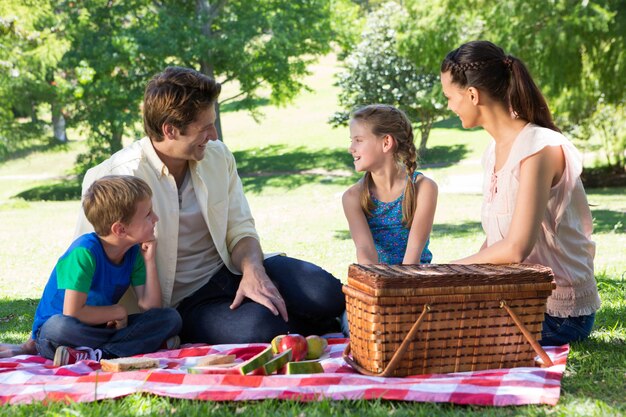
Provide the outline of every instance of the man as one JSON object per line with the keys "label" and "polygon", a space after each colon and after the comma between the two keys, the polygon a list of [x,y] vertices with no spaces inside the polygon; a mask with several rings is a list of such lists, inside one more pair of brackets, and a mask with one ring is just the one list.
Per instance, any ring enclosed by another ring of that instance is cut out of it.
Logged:
{"label": "man", "polygon": [[[336,318],[342,314],[345,304],[339,280],[315,265],[284,256],[271,257],[264,260],[259,240],[232,154],[222,142],[217,140],[215,103],[222,87],[212,79],[192,69],[171,66],[150,81],[145,90],[143,110],[146,137],[115,154],[111,158],[87,172],[83,184],[83,191],[97,178],[111,174],[130,174],[144,179],[154,191],[154,209],[161,219],[157,226],[157,267],[161,281],[163,305],[177,307],[183,319],[182,339],[187,342],[226,343],[268,342],[276,335],[291,332],[310,334],[338,330]],[[76,233],[83,233],[91,228],[82,215]]]}
{"label": "man", "polygon": [[[265,259],[232,154],[222,142],[217,140],[215,104],[222,87],[211,78],[191,69],[170,66],[149,82],[145,91],[143,107],[145,137],[123,149],[87,172],[83,182],[83,192],[97,179],[106,175],[134,175],[146,181],[153,191],[154,210],[161,218],[156,227],[157,246],[156,263],[162,290],[163,306],[176,306],[183,319],[182,342],[200,342],[209,344],[267,342],[277,335],[288,333],[318,334],[339,330],[337,319],[346,308],[339,280],[315,265],[285,256],[276,256]],[[20,346],[0,345],[0,356],[32,352],[30,341]],[[83,234],[92,230],[84,215],[80,215],[75,234]],[[132,293],[127,293],[124,303],[131,313],[136,302]]]}

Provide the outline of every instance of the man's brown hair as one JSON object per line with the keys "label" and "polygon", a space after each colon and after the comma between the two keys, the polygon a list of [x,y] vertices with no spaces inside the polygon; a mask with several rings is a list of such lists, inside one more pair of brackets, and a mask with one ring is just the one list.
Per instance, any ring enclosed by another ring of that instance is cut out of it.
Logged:
{"label": "man's brown hair", "polygon": [[103,177],[94,181],[83,196],[82,206],[87,219],[92,225],[98,236],[106,236],[110,234],[112,225],[118,221],[124,224],[129,224],[136,211],[137,204],[141,201],[152,197],[152,190],[145,181],[137,177],[126,175],[122,176],[113,175]]}
{"label": "man's brown hair", "polygon": [[215,104],[221,90],[221,85],[211,78],[193,69],[180,67],[167,67],[163,72],[158,74],[151,79],[147,85],[144,94],[143,109],[144,131],[149,138],[157,142],[163,140],[162,127],[166,123],[174,126],[184,134],[187,127],[195,120],[198,113]]}

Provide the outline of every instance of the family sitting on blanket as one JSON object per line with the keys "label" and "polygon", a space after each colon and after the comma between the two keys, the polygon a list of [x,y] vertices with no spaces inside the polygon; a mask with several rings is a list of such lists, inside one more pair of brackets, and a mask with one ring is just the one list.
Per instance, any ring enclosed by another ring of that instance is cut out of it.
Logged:
{"label": "family sitting on blanket", "polygon": [[[155,255],[165,306],[175,306],[183,318],[182,341],[216,344],[270,341],[277,334],[289,332],[322,333],[338,329],[336,319],[345,310],[340,281],[317,266],[280,255],[264,260],[232,154],[216,137],[214,105],[221,87],[213,80],[191,69],[169,68],[148,83],[144,100],[144,125],[147,137],[129,146],[86,174],[83,189],[103,175],[126,174],[142,178],[153,188],[155,211],[163,218],[156,226],[160,242]],[[441,66],[441,82],[450,109],[460,116],[464,128],[482,126],[494,139],[484,156],[485,180],[482,220],[487,237],[479,252],[456,263],[496,263],[523,262],[544,264],[554,270],[557,288],[548,301],[541,343],[559,345],[588,337],[600,302],[593,272],[594,243],[590,239],[592,222],[580,176],[582,168],[580,155],[553,123],[546,102],[522,62],[488,41],[470,42],[448,53]],[[391,106],[373,105],[356,111],[350,124],[351,148],[357,170],[367,172],[363,179],[344,193],[343,206],[357,248],[357,262],[417,263],[430,261],[428,242],[436,204],[437,186],[416,171],[412,129],[404,114]],[[4,348],[4,352],[34,352],[32,341],[17,349]],[[85,233],[89,224],[81,218],[78,231]]]}

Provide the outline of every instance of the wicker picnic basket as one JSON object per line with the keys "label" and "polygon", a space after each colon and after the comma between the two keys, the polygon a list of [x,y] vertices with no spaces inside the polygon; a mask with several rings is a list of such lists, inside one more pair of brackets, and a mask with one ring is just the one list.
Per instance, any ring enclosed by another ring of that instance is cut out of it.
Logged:
{"label": "wicker picnic basket", "polygon": [[350,341],[343,355],[346,362],[363,374],[381,376],[400,376],[493,369],[535,365],[534,359],[537,354],[545,366],[552,365],[550,359],[537,342],[540,336],[547,299],[554,287],[552,269],[538,265],[519,264],[497,265],[354,265],[349,266],[348,283],[343,286],[350,332]]}

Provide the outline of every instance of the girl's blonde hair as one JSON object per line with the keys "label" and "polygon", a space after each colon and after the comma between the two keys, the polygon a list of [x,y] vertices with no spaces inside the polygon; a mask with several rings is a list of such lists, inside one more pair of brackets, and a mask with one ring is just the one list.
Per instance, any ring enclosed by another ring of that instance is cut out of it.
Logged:
{"label": "girl's blonde hair", "polygon": [[[351,116],[352,120],[364,122],[369,126],[375,136],[379,137],[390,135],[395,139],[396,145],[393,155],[397,163],[406,167],[407,179],[402,207],[402,222],[405,227],[410,228],[414,217],[416,196],[413,184],[413,177],[417,164],[417,153],[414,143],[414,136],[411,122],[404,112],[390,105],[380,104],[364,106],[353,112]],[[374,205],[370,194],[371,174],[367,171],[363,178],[363,185],[360,198],[360,204],[366,216],[370,218]]]}

